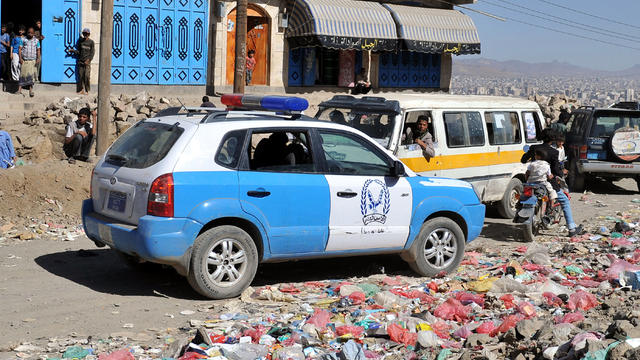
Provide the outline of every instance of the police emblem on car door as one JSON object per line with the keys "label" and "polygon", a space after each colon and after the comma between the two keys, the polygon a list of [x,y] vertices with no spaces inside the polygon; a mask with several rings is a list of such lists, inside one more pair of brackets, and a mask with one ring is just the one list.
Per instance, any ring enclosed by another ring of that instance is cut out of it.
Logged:
{"label": "police emblem on car door", "polygon": [[390,176],[392,162],[385,154],[363,138],[345,133],[326,130],[319,130],[327,168],[325,176],[329,185],[331,203],[330,207],[329,234],[326,251],[334,251],[395,248],[404,246],[408,236],[412,205],[412,192],[409,182],[403,177]]}

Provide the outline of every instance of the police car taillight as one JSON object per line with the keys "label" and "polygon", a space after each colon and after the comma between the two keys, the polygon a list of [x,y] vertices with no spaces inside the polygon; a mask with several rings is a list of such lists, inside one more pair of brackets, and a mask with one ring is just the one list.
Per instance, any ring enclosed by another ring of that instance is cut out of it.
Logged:
{"label": "police car taillight", "polygon": [[230,108],[239,108],[255,110],[281,111],[286,112],[300,112],[307,109],[309,105],[307,100],[302,98],[290,96],[282,96],[270,95],[266,96],[234,94],[226,94],[221,96],[221,103]]}
{"label": "police car taillight", "polygon": [[164,174],[154,180],[149,191],[147,214],[150,215],[162,217],[173,217],[174,213],[174,184],[172,174]]}

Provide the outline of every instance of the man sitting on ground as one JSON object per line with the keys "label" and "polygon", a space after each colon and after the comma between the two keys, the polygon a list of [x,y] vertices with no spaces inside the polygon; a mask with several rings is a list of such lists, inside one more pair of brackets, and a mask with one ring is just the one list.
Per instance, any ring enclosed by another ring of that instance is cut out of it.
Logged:
{"label": "man sitting on ground", "polygon": [[69,163],[75,163],[75,160],[88,161],[90,151],[94,141],[96,133],[96,126],[89,121],[92,114],[93,116],[95,122],[97,119],[96,114],[91,112],[88,108],[84,108],[79,111],[78,120],[70,122],[66,127],[66,131],[63,149],[68,159]]}

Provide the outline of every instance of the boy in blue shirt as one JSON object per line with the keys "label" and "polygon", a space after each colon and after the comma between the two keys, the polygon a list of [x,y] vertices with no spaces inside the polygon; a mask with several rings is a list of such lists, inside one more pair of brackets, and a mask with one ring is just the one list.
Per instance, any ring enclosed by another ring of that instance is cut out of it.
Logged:
{"label": "boy in blue shirt", "polygon": [[11,44],[11,79],[14,81],[19,81],[21,69],[21,65],[19,51],[22,44],[25,31],[26,30],[24,25],[20,25],[19,28],[18,34],[12,39]]}
{"label": "boy in blue shirt", "polygon": [[11,136],[5,131],[0,130],[0,169],[10,168],[14,166],[17,160],[14,148],[12,141]]}

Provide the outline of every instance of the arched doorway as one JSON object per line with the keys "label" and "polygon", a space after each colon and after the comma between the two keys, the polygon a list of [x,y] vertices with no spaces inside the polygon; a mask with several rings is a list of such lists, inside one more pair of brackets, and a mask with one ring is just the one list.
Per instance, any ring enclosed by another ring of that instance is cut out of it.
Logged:
{"label": "arched doorway", "polygon": [[[269,18],[266,12],[259,7],[253,4],[249,4],[247,12],[247,52],[250,50],[255,50],[256,65],[253,74],[251,85],[266,85],[268,76],[269,48],[270,43]],[[226,58],[226,79],[228,84],[233,84],[235,61],[235,56],[236,14],[236,9],[232,9],[227,18],[227,35]]]}

